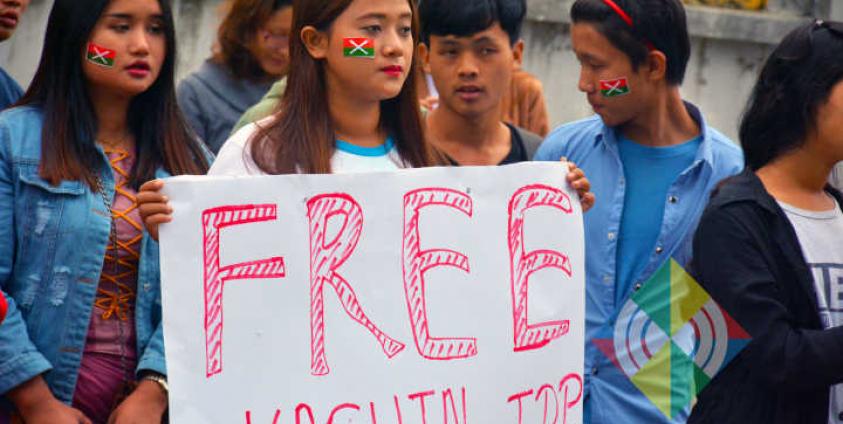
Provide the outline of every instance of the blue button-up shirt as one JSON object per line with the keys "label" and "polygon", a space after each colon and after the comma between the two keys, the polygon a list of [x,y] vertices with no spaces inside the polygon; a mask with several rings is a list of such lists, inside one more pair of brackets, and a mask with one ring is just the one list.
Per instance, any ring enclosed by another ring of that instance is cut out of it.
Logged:
{"label": "blue button-up shirt", "polygon": [[[690,261],[693,235],[699,219],[712,191],[721,180],[738,173],[744,168],[741,150],[724,135],[708,127],[697,108],[686,103],[688,111],[700,126],[702,139],[693,164],[681,173],[669,189],[665,200],[665,210],[655,249],[627,293],[616,294],[616,257],[626,189],[623,164],[620,157],[615,129],[606,126],[598,116],[565,125],[552,132],[536,154],[535,160],[556,161],[563,157],[577,164],[588,177],[597,200],[594,208],[585,214],[586,254],[586,304],[585,409],[591,423],[669,423],[667,419],[591,341],[604,326],[613,324],[618,311],[634,291],[671,257],[685,267]],[[674,422],[684,422],[688,414],[681,414]]]}

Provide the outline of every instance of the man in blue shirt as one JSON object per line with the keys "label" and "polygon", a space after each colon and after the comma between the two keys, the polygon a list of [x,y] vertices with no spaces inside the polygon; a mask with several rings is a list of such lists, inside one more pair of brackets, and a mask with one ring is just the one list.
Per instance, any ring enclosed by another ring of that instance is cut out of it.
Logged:
{"label": "man in blue shirt", "polygon": [[689,264],[693,233],[712,190],[721,180],[737,173],[743,168],[742,154],[737,146],[706,123],[698,109],[682,99],[679,91],[690,55],[690,44],[684,9],[679,0],[577,0],[571,8],[573,49],[581,65],[579,88],[586,95],[597,116],[563,126],[552,133],[537,152],[536,160],[558,160],[564,156],[578,165],[589,177],[597,202],[586,218],[586,308],[585,423],[654,423],[685,422],[688,410],[671,421],[630,382],[628,377],[591,342],[603,326],[613,326],[619,310],[631,295],[671,257],[683,266]]}
{"label": "man in blue shirt", "polygon": [[[27,7],[30,0],[0,0],[0,42],[6,41],[13,35],[21,16]],[[23,91],[16,81],[0,67],[0,111],[14,103],[23,95]]]}

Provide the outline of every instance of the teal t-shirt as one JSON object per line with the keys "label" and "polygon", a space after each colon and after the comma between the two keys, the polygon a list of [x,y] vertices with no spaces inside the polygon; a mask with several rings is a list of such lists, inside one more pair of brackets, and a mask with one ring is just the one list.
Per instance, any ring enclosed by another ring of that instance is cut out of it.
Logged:
{"label": "teal t-shirt", "polygon": [[682,144],[666,147],[650,147],[639,144],[618,133],[618,145],[626,182],[626,189],[618,243],[616,266],[617,270],[616,305],[620,305],[630,294],[633,284],[632,277],[639,274],[655,253],[656,246],[662,225],[665,207],[669,199],[668,191],[680,174],[693,164],[703,137],[698,137]]}

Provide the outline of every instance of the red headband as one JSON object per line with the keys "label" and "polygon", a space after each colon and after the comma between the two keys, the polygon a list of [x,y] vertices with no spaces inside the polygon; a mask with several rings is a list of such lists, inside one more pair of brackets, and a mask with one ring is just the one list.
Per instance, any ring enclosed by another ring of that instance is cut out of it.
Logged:
{"label": "red headband", "polygon": [[[631,29],[635,30],[634,22],[630,16],[619,6],[612,0],[602,0],[605,4],[611,8]],[[645,38],[644,41],[646,45],[649,50],[656,50],[655,46],[651,42]]]}
{"label": "red headband", "polygon": [[612,0],[603,0],[604,3],[616,12],[616,14],[620,16],[631,28],[634,28],[634,24],[632,18],[619,6]]}

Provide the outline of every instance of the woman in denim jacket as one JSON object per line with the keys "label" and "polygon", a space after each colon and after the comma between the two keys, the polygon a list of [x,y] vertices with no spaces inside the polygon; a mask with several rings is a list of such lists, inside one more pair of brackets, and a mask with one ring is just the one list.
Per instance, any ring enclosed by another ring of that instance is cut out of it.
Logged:
{"label": "woman in denim jacket", "polygon": [[0,288],[8,301],[8,315],[0,330],[0,424],[11,416],[30,424],[107,422],[160,423],[167,405],[157,244],[148,237],[137,214],[135,194],[141,182],[177,174],[204,174],[207,168],[207,153],[193,137],[177,109],[174,86],[175,42],[171,11],[168,0],[56,0],[49,19],[43,55],[33,83],[17,106],[0,114]]}

